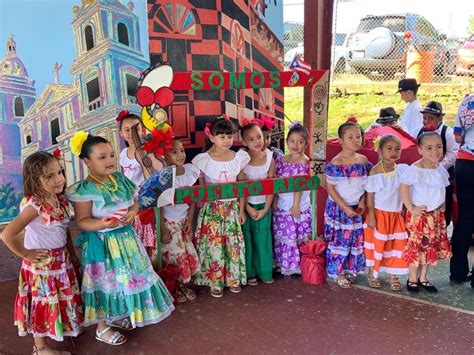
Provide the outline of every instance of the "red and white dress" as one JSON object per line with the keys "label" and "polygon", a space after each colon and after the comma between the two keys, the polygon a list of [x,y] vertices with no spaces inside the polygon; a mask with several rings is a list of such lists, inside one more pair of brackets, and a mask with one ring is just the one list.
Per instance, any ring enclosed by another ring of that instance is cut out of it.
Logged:
{"label": "red and white dress", "polygon": [[35,197],[27,197],[21,202],[20,211],[30,206],[38,212],[38,216],[25,227],[24,245],[26,249],[50,249],[50,254],[48,258],[36,263],[23,259],[19,277],[18,291],[15,299],[14,314],[14,323],[18,328],[19,336],[25,336],[29,333],[36,337],[49,337],[57,341],[62,341],[64,336],[77,336],[83,321],[83,315],[81,294],[75,271],[66,248],[67,236],[67,227],[69,220],[67,212],[68,202],[64,196],[59,196],[60,208],[56,209],[49,204],[44,204]]}
{"label": "red and white dress", "polygon": [[405,164],[396,165],[396,171],[394,176],[382,173],[369,176],[365,189],[368,193],[374,193],[375,207],[376,229],[369,228],[364,223],[364,250],[366,258],[366,265],[373,268],[373,274],[377,279],[379,272],[383,271],[391,275],[401,275],[408,274],[408,265],[402,258],[403,251],[406,245],[408,237],[404,219],[401,213],[402,209],[402,202],[399,190],[399,187],[402,175],[406,172],[409,166]]}
{"label": "red and white dress", "polygon": [[[170,232],[171,240],[168,244],[163,243],[162,247],[163,261],[164,265],[172,264],[177,266],[179,273],[177,280],[183,283],[189,283],[191,279],[200,269],[197,253],[191,239],[193,232],[187,228],[188,214],[189,205],[185,204],[179,204],[175,205],[170,205],[162,207],[165,223],[164,227]],[[184,175],[176,175],[175,187],[179,187],[192,186],[198,180],[200,173],[199,169],[191,164],[184,164]]]}
{"label": "red and white dress", "polygon": [[405,184],[410,186],[410,195],[413,205],[418,206],[426,206],[427,210],[423,216],[414,218],[408,210],[406,217],[406,226],[409,234],[408,241],[405,247],[402,258],[408,263],[415,266],[430,264],[436,266],[438,259],[448,259],[451,255],[451,248],[447,237],[446,224],[443,205],[445,201],[445,187],[449,185],[449,174],[445,168],[440,165],[436,168],[432,169],[428,169],[420,168],[412,164],[402,176],[401,183]]}

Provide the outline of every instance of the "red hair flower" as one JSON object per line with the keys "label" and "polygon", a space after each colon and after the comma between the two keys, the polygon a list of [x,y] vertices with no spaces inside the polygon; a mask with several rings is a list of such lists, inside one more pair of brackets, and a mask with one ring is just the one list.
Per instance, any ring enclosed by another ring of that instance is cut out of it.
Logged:
{"label": "red hair flower", "polygon": [[244,118],[242,121],[241,127],[242,126],[244,126],[255,123],[256,124],[261,128],[263,127],[263,122],[261,120],[256,118],[252,119]]}
{"label": "red hair flower", "polygon": [[262,121],[262,125],[261,127],[265,126],[268,130],[272,130],[276,123],[276,122],[272,120],[270,116],[266,115],[263,115],[260,119],[261,123]]}
{"label": "red hair flower", "polygon": [[117,122],[120,122],[121,121],[126,117],[130,115],[130,112],[127,110],[122,110],[118,115],[116,119]]}
{"label": "red hair flower", "polygon": [[206,126],[204,129],[204,132],[207,137],[209,137],[211,134],[210,130],[211,124],[212,123],[208,122],[207,121]]}
{"label": "red hair flower", "polygon": [[349,117],[346,122],[350,122],[355,123],[357,124],[358,122],[356,118],[357,117],[351,116],[353,117]]}
{"label": "red hair flower", "polygon": [[168,127],[156,128],[151,133],[151,139],[143,144],[143,149],[148,153],[153,153],[157,156],[164,156],[167,152],[173,148],[173,142],[174,134],[172,129],[169,125]]}
{"label": "red hair flower", "polygon": [[55,149],[52,153],[54,157],[58,160],[62,159],[61,158],[61,151],[58,147],[57,149]]}

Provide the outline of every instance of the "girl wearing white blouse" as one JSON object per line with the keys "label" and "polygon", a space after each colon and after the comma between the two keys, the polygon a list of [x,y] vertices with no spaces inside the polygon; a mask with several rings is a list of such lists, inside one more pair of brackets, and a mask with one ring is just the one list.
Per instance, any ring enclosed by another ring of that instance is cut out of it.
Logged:
{"label": "girl wearing white blouse", "polygon": [[446,224],[444,214],[445,188],[449,183],[449,175],[446,169],[438,164],[443,154],[443,145],[440,135],[435,132],[422,133],[418,139],[418,149],[422,158],[409,167],[402,177],[400,187],[400,191],[403,202],[407,209],[406,224],[409,235],[402,257],[409,265],[409,278],[407,282],[407,291],[418,293],[420,286],[430,293],[434,293],[438,290],[427,279],[428,265],[436,265],[439,259],[445,259],[451,257],[451,248],[447,237]]}

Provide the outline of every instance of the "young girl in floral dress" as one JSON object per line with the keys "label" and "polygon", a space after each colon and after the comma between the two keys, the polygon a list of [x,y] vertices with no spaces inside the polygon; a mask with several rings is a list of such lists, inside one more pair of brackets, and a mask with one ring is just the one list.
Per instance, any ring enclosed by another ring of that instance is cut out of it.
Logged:
{"label": "young girl in floral dress", "polygon": [[372,166],[363,155],[357,153],[363,143],[363,131],[354,119],[350,119],[338,128],[339,140],[343,150],[333,158],[326,166],[326,189],[328,193],[324,218],[324,240],[329,243],[326,251],[327,263],[327,273],[329,277],[334,279],[341,288],[350,288],[355,279],[356,274],[364,272],[366,265],[364,253],[363,216],[365,209],[365,193],[364,186],[367,182],[368,174]]}
{"label": "young girl in floral dress", "polygon": [[89,135],[85,132],[77,132],[71,139],[71,151],[85,162],[89,169],[87,178],[70,187],[67,194],[73,203],[78,226],[84,231],[77,241],[83,248],[82,255],[83,269],[82,292],[84,303],[85,325],[97,324],[96,339],[111,345],[122,345],[127,339],[121,333],[112,331],[110,326],[128,330],[160,322],[169,315],[174,308],[172,298],[159,276],[154,272],[145,250],[131,225],[138,210],[136,199],[136,186],[121,173],[116,172],[116,163],[114,151],[110,143],[102,137]]}
{"label": "young girl in floral dress", "polygon": [[381,288],[381,283],[378,278],[379,272],[384,271],[390,275],[390,286],[392,291],[401,291],[401,284],[397,275],[403,275],[408,273],[408,265],[401,257],[408,238],[404,219],[401,213],[402,209],[402,202],[399,190],[400,182],[409,165],[396,163],[401,154],[401,144],[399,138],[393,135],[385,135],[376,141],[377,149],[381,160],[370,170],[367,184],[364,188],[367,192],[367,205],[368,213],[367,226],[364,230],[364,241],[366,261],[368,268],[368,282],[370,287]]}
{"label": "young girl in floral dress", "polygon": [[[20,213],[3,231],[2,238],[8,248],[23,259],[19,277],[18,292],[15,299],[14,320],[20,336],[25,336],[29,333],[33,335],[34,341],[33,354],[59,354],[64,352],[55,351],[47,345],[47,337],[61,342],[64,336],[78,336],[83,321],[82,302],[79,286],[74,269],[79,267],[79,261],[75,253],[67,227],[69,220],[68,211],[68,201],[62,193],[65,185],[65,180],[59,163],[53,155],[45,152],[36,152],[26,159],[23,166],[23,178],[24,198],[21,204]],[[17,235],[25,229],[24,241]]]}
{"label": "young girl in floral dress", "polygon": [[[261,196],[251,196],[247,198],[246,207],[246,221],[243,227],[243,231],[245,239],[246,255],[247,283],[251,286],[258,285],[257,277],[265,283],[273,283],[272,272],[273,259],[272,246],[271,217],[271,211],[273,199],[273,195]],[[246,180],[259,180],[269,178],[273,178],[275,174],[275,164],[273,158],[273,153],[268,148],[262,151],[262,147],[265,147],[262,130],[260,129],[261,121],[257,119],[252,120],[244,119],[240,131],[244,145],[247,149],[250,156],[250,163],[244,167],[242,178]]]}
{"label": "young girl in floral dress", "polygon": [[409,278],[407,282],[407,288],[409,292],[418,293],[420,286],[430,293],[436,293],[438,289],[428,281],[427,276],[429,265],[436,265],[439,259],[448,259],[451,255],[451,248],[447,237],[446,224],[444,213],[445,193],[445,187],[449,185],[449,173],[439,162],[443,154],[443,147],[442,140],[439,134],[435,132],[426,132],[418,137],[418,149],[422,158],[410,166],[406,173],[402,175],[400,190],[401,196],[407,210],[406,225],[409,235],[402,257],[409,265]]}
{"label": "young girl in floral dress", "polygon": [[[274,253],[277,267],[283,275],[301,274],[299,246],[304,243],[311,237],[312,231],[312,222],[310,196],[310,191],[283,193],[276,196],[276,205],[273,216]],[[309,174],[309,159],[304,153],[307,146],[309,137],[308,131],[300,122],[296,121],[290,126],[286,141],[290,153],[284,156],[277,157],[276,162],[275,177],[290,177]]]}
{"label": "young girl in floral dress", "polygon": [[[120,165],[124,175],[136,185],[140,186],[145,180],[142,167],[135,157],[136,149],[132,136],[132,128],[138,124],[138,132],[140,133],[142,129],[140,118],[126,110],[120,112],[116,119],[119,129],[120,136],[125,140],[127,146],[120,152]],[[153,209],[146,209],[139,212],[133,223],[135,231],[145,247],[150,258],[156,263],[156,258],[154,254],[156,249],[155,216]]]}
{"label": "young girl in floral dress", "polygon": [[[245,247],[241,224],[245,223],[245,199],[240,198],[240,205],[237,198],[205,202],[199,212],[195,239],[200,265],[200,270],[196,275],[195,283],[200,285],[209,286],[212,297],[223,297],[223,288],[227,285],[232,293],[241,293],[241,285],[246,285]],[[232,121],[226,117],[210,119],[205,130],[207,136],[206,141],[205,152],[196,156],[191,162],[202,172],[202,177],[199,178],[200,184],[232,182],[236,181],[238,176],[250,159],[247,152],[240,150],[236,153],[230,150],[233,143],[233,136],[237,130]]]}
{"label": "young girl in floral dress", "polygon": [[[195,292],[187,287],[193,277],[199,269],[199,262],[196,251],[192,242],[193,236],[193,225],[195,205],[180,204],[163,206],[161,215],[162,221],[161,225],[162,233],[162,245],[163,261],[164,265],[171,264],[176,265],[179,271],[178,280],[179,284],[177,301],[181,303],[190,300],[194,300],[196,296]],[[167,152],[165,156],[167,163],[176,167],[176,174],[175,187],[193,186],[199,177],[200,172],[193,164],[185,164],[186,156],[185,150],[182,143],[178,140],[174,138],[172,149]]]}

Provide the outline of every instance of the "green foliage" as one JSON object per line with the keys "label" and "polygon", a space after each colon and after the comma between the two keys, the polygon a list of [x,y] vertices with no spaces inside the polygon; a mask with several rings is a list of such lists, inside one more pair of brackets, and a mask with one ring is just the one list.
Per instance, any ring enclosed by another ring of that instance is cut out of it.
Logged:
{"label": "green foliage", "polygon": [[471,15],[468,22],[468,31],[470,34],[474,34],[474,15]]}
{"label": "green foliage", "polygon": [[21,201],[22,197],[22,193],[16,194],[11,184],[10,183],[0,185],[0,222],[5,222],[10,220],[14,218],[19,212],[19,205]]}

